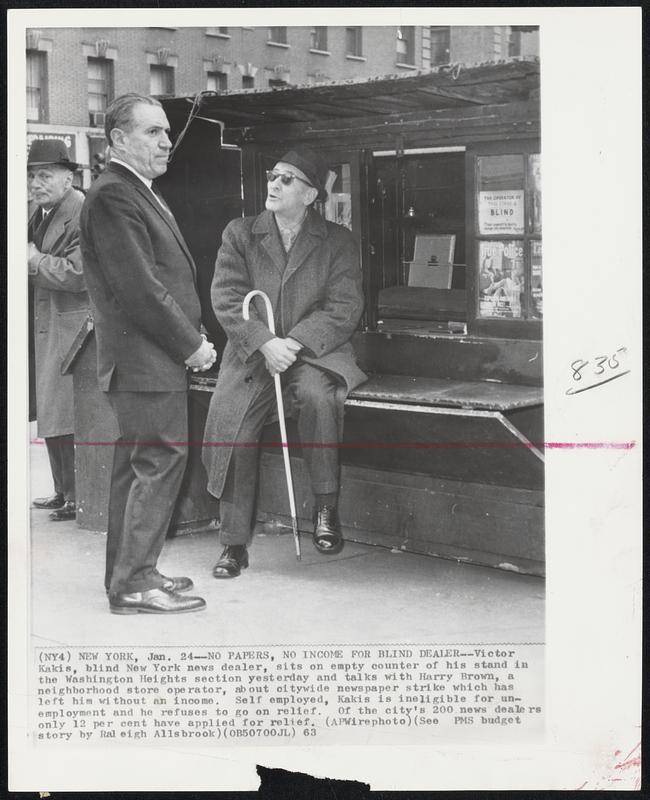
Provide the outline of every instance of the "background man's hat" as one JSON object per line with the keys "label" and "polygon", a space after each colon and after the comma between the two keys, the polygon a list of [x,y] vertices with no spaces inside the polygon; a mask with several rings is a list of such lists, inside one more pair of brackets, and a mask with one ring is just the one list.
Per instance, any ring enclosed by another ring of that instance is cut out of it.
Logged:
{"label": "background man's hat", "polygon": [[290,164],[298,168],[318,191],[318,195],[317,199],[323,202],[327,199],[327,192],[326,187],[329,171],[329,167],[322,157],[317,153],[306,147],[296,147],[282,156],[279,160],[284,163]]}
{"label": "background man's hat", "polygon": [[63,141],[55,139],[36,139],[31,144],[27,161],[27,166],[34,166],[57,165],[65,167],[74,172],[79,168],[79,164],[71,161],[66,145]]}

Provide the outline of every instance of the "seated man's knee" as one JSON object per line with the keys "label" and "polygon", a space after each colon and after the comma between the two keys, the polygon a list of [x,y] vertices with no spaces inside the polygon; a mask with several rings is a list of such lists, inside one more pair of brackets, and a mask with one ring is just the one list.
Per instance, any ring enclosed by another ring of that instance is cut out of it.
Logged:
{"label": "seated man's knee", "polygon": [[335,383],[325,374],[318,371],[316,375],[310,373],[305,379],[301,380],[297,383],[295,392],[298,408],[334,409],[336,405]]}

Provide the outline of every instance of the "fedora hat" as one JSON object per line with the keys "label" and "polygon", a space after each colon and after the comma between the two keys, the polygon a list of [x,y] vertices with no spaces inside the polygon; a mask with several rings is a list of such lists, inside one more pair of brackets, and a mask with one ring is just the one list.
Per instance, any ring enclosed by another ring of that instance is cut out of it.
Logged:
{"label": "fedora hat", "polygon": [[278,161],[289,164],[299,169],[318,192],[318,200],[324,202],[327,198],[326,186],[329,170],[328,165],[319,154],[306,147],[302,147],[298,146],[284,154]]}
{"label": "fedora hat", "polygon": [[36,139],[31,144],[27,161],[27,167],[34,166],[56,165],[65,167],[74,172],[79,168],[79,164],[71,161],[67,148],[63,141],[56,139]]}

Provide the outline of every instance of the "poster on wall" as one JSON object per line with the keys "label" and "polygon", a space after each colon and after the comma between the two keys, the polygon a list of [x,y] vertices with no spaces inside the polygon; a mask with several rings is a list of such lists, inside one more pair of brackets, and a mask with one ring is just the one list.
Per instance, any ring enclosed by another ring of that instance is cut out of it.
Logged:
{"label": "poster on wall", "polygon": [[479,221],[479,230],[481,235],[500,234],[522,234],[524,230],[524,189],[511,190],[489,191],[480,191],[478,215]]}
{"label": "poster on wall", "polygon": [[481,241],[479,245],[479,309],[481,317],[512,318],[522,318],[522,302],[524,290],[524,246],[522,241],[503,242],[499,241]]}

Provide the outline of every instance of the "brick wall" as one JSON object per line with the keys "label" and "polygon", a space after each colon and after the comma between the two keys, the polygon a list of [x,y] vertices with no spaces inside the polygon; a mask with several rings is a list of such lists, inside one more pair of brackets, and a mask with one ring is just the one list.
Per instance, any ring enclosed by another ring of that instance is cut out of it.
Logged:
{"label": "brick wall", "polygon": [[[169,54],[169,64],[175,67],[175,95],[186,96],[207,88],[207,65],[211,70],[227,72],[227,89],[236,91],[242,89],[242,71],[246,72],[248,63],[256,70],[254,87],[258,89],[266,89],[274,67],[287,67],[284,78],[292,85],[407,73],[411,71],[407,66],[397,66],[396,26],[365,26],[362,30],[363,41],[362,58],[350,58],[346,52],[346,28],[339,26],[328,27],[327,52],[311,52],[311,27],[288,27],[286,48],[268,44],[268,27],[228,28],[228,36],[208,35],[206,28],[61,28],[40,30],[39,36],[50,43],[47,55],[49,125],[75,127],[79,136],[96,135],[100,132],[89,127],[87,62],[88,54],[93,53],[97,41],[106,40],[114,66],[114,97],[133,90],[147,95],[150,91],[150,62],[157,63],[160,50]],[[470,64],[507,57],[509,33],[508,26],[464,26],[450,28],[450,61]],[[415,67],[427,69],[429,65],[429,28],[415,27]],[[521,39],[527,55],[535,55],[538,47],[537,33]],[[43,126],[30,123],[27,130],[42,130]]]}

